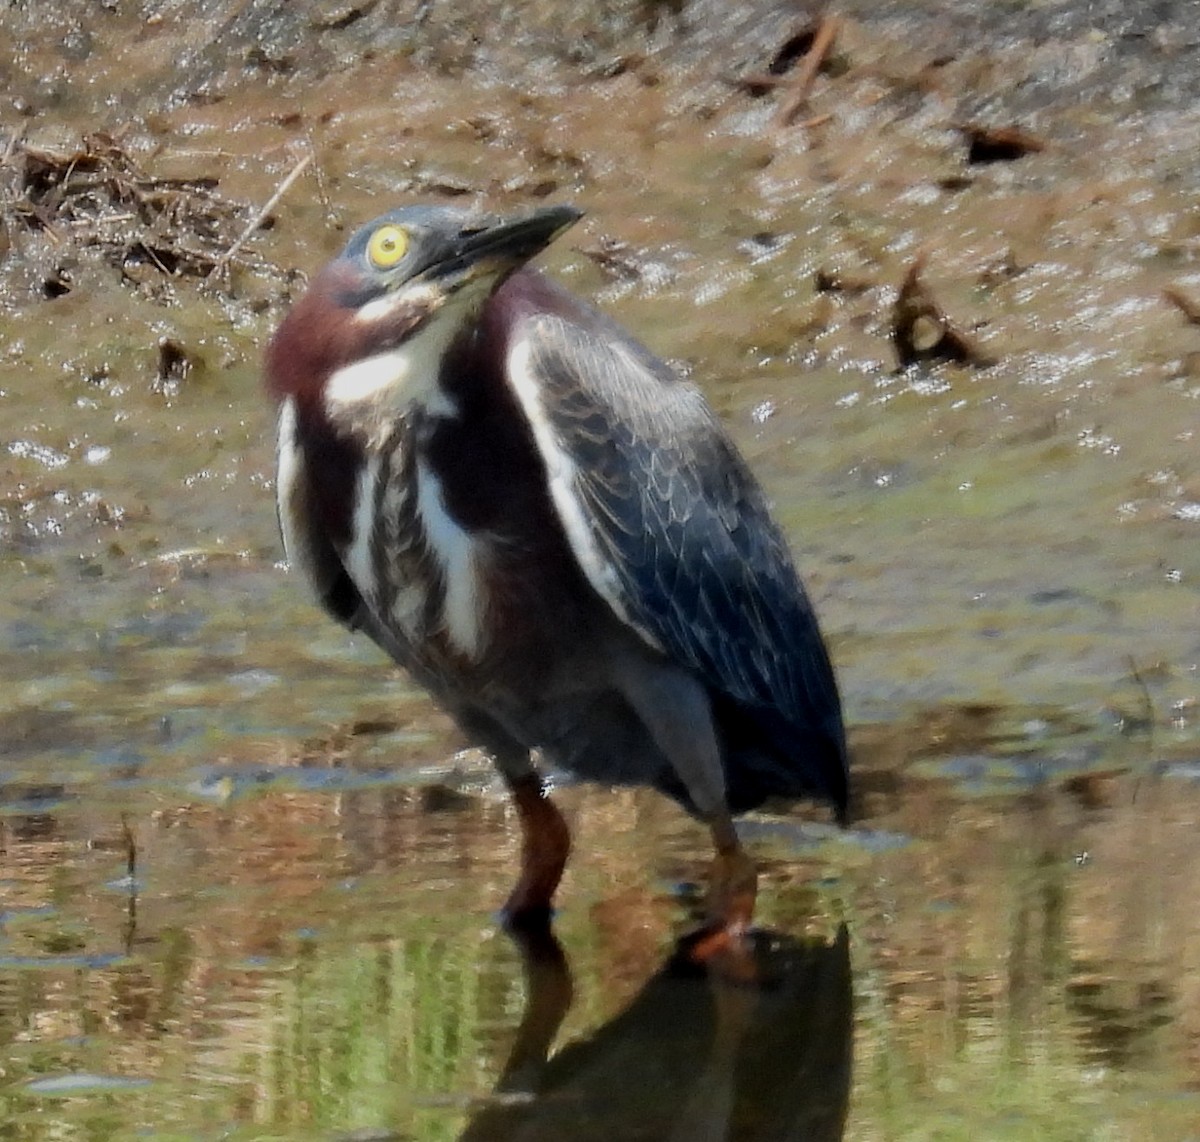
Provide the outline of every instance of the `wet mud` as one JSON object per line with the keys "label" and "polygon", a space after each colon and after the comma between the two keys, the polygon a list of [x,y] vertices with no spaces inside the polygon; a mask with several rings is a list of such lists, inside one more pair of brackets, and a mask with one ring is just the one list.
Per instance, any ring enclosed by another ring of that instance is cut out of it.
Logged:
{"label": "wet mud", "polygon": [[[843,4],[826,10],[685,0],[499,4],[484,25],[471,6],[381,1],[96,4],[9,4],[0,17],[0,1132],[9,1138],[517,1138],[596,1137],[1180,1139],[1195,1136],[1199,1005],[1194,908],[1200,582],[1200,34],[1192,4]],[[542,261],[704,386],[771,494],[826,628],[846,701],[857,786],[852,829],[841,835],[811,808],[750,817],[744,830],[763,869],[758,955],[769,987],[740,990],[680,971],[671,953],[691,920],[707,857],[701,831],[652,794],[560,788],[578,842],[552,944],[511,942],[494,923],[517,862],[516,826],[485,765],[405,678],[317,613],[281,563],[272,507],[272,425],[257,373],[264,341],[306,279],[359,223],[398,203],[431,200],[510,206],[571,200],[588,214]]]}

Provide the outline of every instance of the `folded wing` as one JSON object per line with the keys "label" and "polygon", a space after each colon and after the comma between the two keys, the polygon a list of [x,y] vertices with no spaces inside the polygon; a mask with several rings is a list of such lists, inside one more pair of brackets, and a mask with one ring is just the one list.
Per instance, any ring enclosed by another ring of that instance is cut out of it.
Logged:
{"label": "folded wing", "polygon": [[[595,336],[561,316],[527,316],[510,348],[510,377],[547,469],[556,510],[575,556],[593,588],[647,643],[696,673],[720,697],[733,700],[745,714],[758,715],[774,745],[795,755],[797,767],[817,767],[806,783],[842,806],[845,799],[845,749],[838,692],[822,637],[780,531],[769,516],[763,493],[701,394],[629,339]],[[821,761],[804,761],[816,740]]]}

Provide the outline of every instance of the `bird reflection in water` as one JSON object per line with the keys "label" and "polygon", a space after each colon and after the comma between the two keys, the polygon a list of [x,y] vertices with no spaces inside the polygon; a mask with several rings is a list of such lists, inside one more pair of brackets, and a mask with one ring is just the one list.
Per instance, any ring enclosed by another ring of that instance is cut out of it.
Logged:
{"label": "bird reflection in water", "polygon": [[516,1142],[520,1140],[646,1142],[830,1142],[843,1137],[850,1088],[852,1047],[852,991],[847,929],[843,926],[830,944],[760,930],[751,937],[757,981],[737,982],[724,972],[702,968],[678,951],[656,972],[626,1009],[590,1036],[548,1057],[556,1034],[570,1006],[572,988],[567,957],[549,929],[515,934],[527,979],[526,1009],[494,1099],[481,1107],[460,1142]]}

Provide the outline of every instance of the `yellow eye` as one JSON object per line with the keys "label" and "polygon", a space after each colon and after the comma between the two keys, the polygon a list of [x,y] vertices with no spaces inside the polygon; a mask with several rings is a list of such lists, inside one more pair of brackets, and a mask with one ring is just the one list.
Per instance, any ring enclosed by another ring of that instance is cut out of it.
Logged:
{"label": "yellow eye", "polygon": [[388,224],[380,227],[372,234],[368,244],[367,252],[372,265],[379,269],[391,269],[404,257],[409,245],[409,237],[407,231],[400,226]]}

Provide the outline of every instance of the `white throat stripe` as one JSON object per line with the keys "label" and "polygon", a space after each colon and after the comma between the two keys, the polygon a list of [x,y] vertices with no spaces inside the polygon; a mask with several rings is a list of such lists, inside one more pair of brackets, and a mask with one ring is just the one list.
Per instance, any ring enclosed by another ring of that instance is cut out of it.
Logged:
{"label": "white throat stripe", "polygon": [[417,504],[430,550],[437,562],[444,586],[442,624],[451,642],[459,653],[475,661],[483,650],[484,613],[486,606],[485,590],[480,573],[478,547],[473,537],[455,521],[446,509],[440,481],[422,461],[417,464],[418,497]]}

